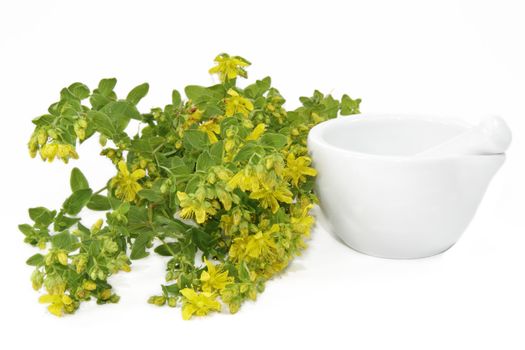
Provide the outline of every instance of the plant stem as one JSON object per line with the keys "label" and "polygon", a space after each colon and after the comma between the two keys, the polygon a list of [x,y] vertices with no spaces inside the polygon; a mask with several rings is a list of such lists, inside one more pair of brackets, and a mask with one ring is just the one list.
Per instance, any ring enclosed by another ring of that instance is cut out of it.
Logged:
{"label": "plant stem", "polygon": [[174,257],[176,257],[176,255],[166,242],[161,238],[157,236],[158,239],[163,243],[170,254]]}
{"label": "plant stem", "polygon": [[107,185],[97,191],[92,194],[95,195],[100,193],[107,189]]}

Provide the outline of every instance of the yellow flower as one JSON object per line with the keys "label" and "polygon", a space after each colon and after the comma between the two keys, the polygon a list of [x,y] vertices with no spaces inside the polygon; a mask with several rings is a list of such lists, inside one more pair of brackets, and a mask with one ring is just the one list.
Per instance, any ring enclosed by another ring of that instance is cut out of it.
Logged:
{"label": "yellow flower", "polygon": [[310,235],[310,227],[314,224],[315,220],[313,216],[309,215],[309,211],[314,205],[310,204],[303,207],[300,214],[296,216],[292,215],[291,219],[291,223],[294,230],[295,231],[300,233],[307,237]]}
{"label": "yellow flower", "polygon": [[279,231],[279,224],[275,224],[268,230],[263,232],[259,232],[254,235],[250,236],[250,240],[248,242],[246,246],[246,254],[253,258],[257,258],[261,257],[266,258],[273,255],[276,247],[272,237],[272,234]]}
{"label": "yellow flower", "polygon": [[46,144],[41,147],[40,151],[40,155],[42,159],[42,160],[46,161],[51,162],[55,159],[57,152],[57,144],[53,143],[54,144]]}
{"label": "yellow flower", "polygon": [[78,159],[78,155],[73,146],[69,144],[64,144],[52,143],[50,144],[45,144],[41,147],[40,152],[41,158],[45,161],[52,162],[56,158],[62,159],[67,164],[70,158]]}
{"label": "yellow flower", "polygon": [[261,177],[252,167],[248,166],[234,175],[227,183],[227,187],[230,191],[238,187],[245,191],[249,190],[252,191],[256,191],[260,186],[261,181]]}
{"label": "yellow flower", "polygon": [[241,57],[237,56],[230,56],[224,53],[217,56],[214,61],[218,64],[209,70],[209,74],[218,74],[221,81],[224,82],[236,78],[238,75],[242,77],[247,78],[247,72],[243,67],[248,67],[251,63]]}
{"label": "yellow flower", "polygon": [[208,214],[212,215],[216,214],[216,209],[207,201],[193,194],[188,195],[187,193],[183,192],[177,191],[177,196],[180,202],[180,207],[182,208],[179,214],[182,218],[191,218],[195,215],[196,222],[200,224],[205,222]]}
{"label": "yellow flower", "polygon": [[262,123],[259,123],[246,138],[247,141],[251,140],[255,140],[259,139],[266,129],[266,125]]}
{"label": "yellow flower", "polygon": [[138,169],[130,173],[128,169],[125,161],[119,161],[118,166],[119,171],[117,176],[113,177],[109,185],[116,188],[115,194],[117,197],[129,202],[133,201],[135,199],[136,195],[142,188],[142,187],[138,182],[139,179],[143,178],[146,174],[143,169]]}
{"label": "yellow flower", "polygon": [[185,288],[180,291],[183,297],[182,302],[182,316],[184,320],[188,320],[194,315],[198,316],[202,316],[206,315],[211,311],[221,311],[221,304],[216,300],[216,296],[211,293],[206,292],[198,293],[194,290],[190,288]]}
{"label": "yellow flower", "polygon": [[272,260],[270,259],[276,255],[276,246],[272,236],[275,233],[279,231],[279,224],[275,224],[268,230],[264,231],[260,231],[255,234],[242,237],[236,237],[230,247],[229,254],[232,259],[236,261],[243,260],[257,259]]}
{"label": "yellow flower", "polygon": [[39,303],[50,303],[48,310],[54,315],[59,317],[63,316],[64,311],[68,312],[72,312],[74,310],[73,301],[69,295],[63,294],[58,294],[54,295],[49,294],[43,295],[39,298]]}
{"label": "yellow flower", "polygon": [[293,202],[293,194],[289,189],[284,186],[272,186],[267,183],[263,182],[262,187],[255,191],[250,194],[249,198],[256,199],[260,200],[262,208],[271,208],[272,213],[276,213],[280,206],[278,202],[283,202],[289,204]]}
{"label": "yellow flower", "polygon": [[218,185],[217,184],[216,189],[217,197],[222,204],[224,208],[228,211],[231,209],[232,205],[232,197],[231,193],[227,192],[224,188]]}
{"label": "yellow flower", "polygon": [[67,266],[68,264],[68,256],[66,252],[64,251],[58,251],[57,254],[57,258],[60,264]]}
{"label": "yellow flower", "polygon": [[68,162],[70,158],[77,159],[78,159],[78,155],[75,150],[75,149],[72,145],[68,144],[58,144],[57,149],[57,158],[58,158],[62,159],[64,163],[68,163]]}
{"label": "yellow flower", "polygon": [[183,128],[186,129],[193,124],[201,120],[203,113],[203,111],[198,109],[197,109],[192,113],[191,113],[184,123]]}
{"label": "yellow flower", "polygon": [[216,120],[211,120],[204,122],[198,126],[198,129],[204,132],[208,135],[209,140],[211,144],[218,142],[218,139],[216,135],[219,135],[221,131],[220,126],[214,121]]}
{"label": "yellow flower", "polygon": [[233,89],[229,89],[227,93],[231,96],[225,99],[225,106],[226,104],[225,114],[228,118],[238,113],[242,114],[246,118],[254,108],[253,103],[248,99],[241,96]]}
{"label": "yellow flower", "polygon": [[313,168],[309,167],[311,160],[309,157],[303,156],[296,158],[294,154],[290,153],[287,158],[287,166],[284,170],[284,175],[285,179],[291,179],[294,186],[298,186],[299,181],[303,182],[306,181],[306,176],[317,176],[317,171]]}
{"label": "yellow flower", "polygon": [[216,266],[209,261],[205,259],[205,263],[207,267],[207,271],[202,271],[200,278],[202,285],[202,291],[210,293],[216,291],[221,291],[229,284],[233,282],[233,278],[228,276],[228,271],[222,271],[218,270]]}

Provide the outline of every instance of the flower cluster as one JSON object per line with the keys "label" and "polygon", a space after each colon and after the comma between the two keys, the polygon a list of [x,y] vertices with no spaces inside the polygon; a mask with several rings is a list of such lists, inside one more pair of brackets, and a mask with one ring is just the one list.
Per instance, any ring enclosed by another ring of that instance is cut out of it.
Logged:
{"label": "flower cluster", "polygon": [[[26,242],[45,250],[29,259],[28,264],[35,267],[32,277],[33,288],[48,291],[39,301],[49,304],[49,311],[58,316],[76,311],[81,303],[95,297],[99,304],[119,301],[107,281],[115,272],[130,271],[131,260],[144,258],[152,252],[169,257],[162,294],[150,297],[149,302],[155,305],[181,306],[184,320],[222,310],[223,304],[234,314],[246,300],[255,300],[269,279],[284,270],[305,247],[314,220],[309,212],[317,200],[313,190],[316,172],[307,153],[306,138],[311,126],[339,115],[359,114],[359,101],[345,95],[339,100],[315,91],[312,97],[301,97],[301,107],[290,111],[284,108],[285,100],[267,77],[244,87],[237,85],[237,77],[248,78],[245,68],[251,64],[241,57],[219,54],[210,73],[219,75],[220,83],[209,87],[190,85],[185,88],[186,100],[174,89],[171,104],[142,113],[135,107],[148,91],[148,84],[137,85],[124,99],[119,99],[114,91],[116,79],[103,79],[93,91],[79,82],[61,90],[60,100],[50,106],[49,113],[33,120],[36,128],[28,143],[32,157],[39,152],[43,160],[78,158],[75,145],[98,134],[102,148],[101,155],[109,159],[116,172],[103,189],[93,191],[79,169],[73,169],[70,180],[72,192],[58,212],[41,207],[28,210],[33,224],[19,225]],[[79,215],[83,209],[105,212],[105,220],[100,219],[89,228],[83,224]],[[126,134],[126,127],[132,118],[141,124],[141,130],[135,135]]]}

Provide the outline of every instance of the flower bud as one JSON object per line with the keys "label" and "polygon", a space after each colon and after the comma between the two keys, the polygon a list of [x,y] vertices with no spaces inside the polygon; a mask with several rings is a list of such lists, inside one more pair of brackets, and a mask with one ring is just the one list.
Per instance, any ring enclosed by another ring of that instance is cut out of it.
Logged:
{"label": "flower bud", "polygon": [[267,170],[269,170],[273,168],[274,164],[274,159],[270,158],[267,158],[265,161],[265,166]]}
{"label": "flower bud", "polygon": [[105,147],[107,143],[107,137],[105,135],[101,134],[100,133],[99,140],[99,144],[103,147]]}
{"label": "flower bud", "polygon": [[34,290],[38,290],[42,287],[44,279],[44,275],[40,270],[36,269],[35,269],[31,276],[31,278],[32,286]]}
{"label": "flower bud", "polygon": [[118,244],[115,242],[111,240],[105,240],[103,244],[103,249],[107,252],[111,254],[117,252],[118,250]]}
{"label": "flower bud", "polygon": [[159,306],[163,306],[166,302],[166,298],[163,296],[152,296],[148,299],[148,303]]}
{"label": "flower bud", "polygon": [[48,136],[55,140],[58,139],[58,135],[56,130],[54,129],[51,129],[47,130],[47,132]]}
{"label": "flower bud", "polygon": [[96,234],[97,233],[99,232],[103,224],[103,219],[99,219],[92,225],[91,229],[92,233]]}
{"label": "flower bud", "polygon": [[165,277],[166,281],[170,281],[175,279],[175,277],[173,273],[174,272],[169,271],[167,272]]}
{"label": "flower bud", "polygon": [[252,121],[248,119],[243,119],[242,125],[246,128],[251,129],[255,126],[254,125]]}
{"label": "flower bud", "polygon": [[176,305],[176,301],[178,300],[174,297],[169,297],[167,302],[169,307],[175,307]]}
{"label": "flower bud", "polygon": [[84,255],[77,255],[77,256],[73,258],[73,264],[76,268],[76,272],[78,273],[82,273],[85,269],[87,265],[87,257]]}
{"label": "flower bud", "polygon": [[82,288],[86,290],[91,291],[95,290],[97,287],[96,283],[90,280],[87,280],[82,284]]}
{"label": "flower bud", "polygon": [[224,148],[226,152],[231,152],[235,146],[235,141],[230,139],[228,139],[225,141]]}
{"label": "flower bud", "polygon": [[57,254],[57,258],[60,264],[67,266],[68,264],[68,254],[63,251],[59,251]]}
{"label": "flower bud", "polygon": [[211,172],[209,172],[207,176],[207,182],[211,184],[213,184],[217,181],[215,173]]}
{"label": "flower bud", "polygon": [[47,254],[44,259],[44,262],[46,266],[49,266],[53,264],[56,258],[55,253],[53,252],[51,252]]}
{"label": "flower bud", "polygon": [[62,303],[65,305],[70,305],[74,302],[73,301],[69,295],[63,295],[61,299],[62,299]]}
{"label": "flower bud", "polygon": [[229,138],[233,138],[237,133],[237,128],[233,127],[229,127],[226,131],[226,137]]}
{"label": "flower bud", "polygon": [[100,293],[99,298],[102,300],[108,300],[111,296],[111,289],[106,289],[104,290]]}
{"label": "flower bud", "polygon": [[47,138],[47,133],[44,129],[40,129],[38,132],[37,137],[38,144],[41,146],[45,144],[47,142],[48,136]]}

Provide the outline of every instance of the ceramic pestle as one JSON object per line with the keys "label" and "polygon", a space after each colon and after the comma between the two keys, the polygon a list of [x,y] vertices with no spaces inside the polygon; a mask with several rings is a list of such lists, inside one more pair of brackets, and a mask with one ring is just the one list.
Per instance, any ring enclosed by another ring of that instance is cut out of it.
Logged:
{"label": "ceramic pestle", "polygon": [[492,116],[482,119],[479,123],[456,136],[446,141],[417,154],[417,156],[431,156],[454,155],[476,155],[503,154],[508,148],[512,140],[511,132],[505,121],[501,117]]}

